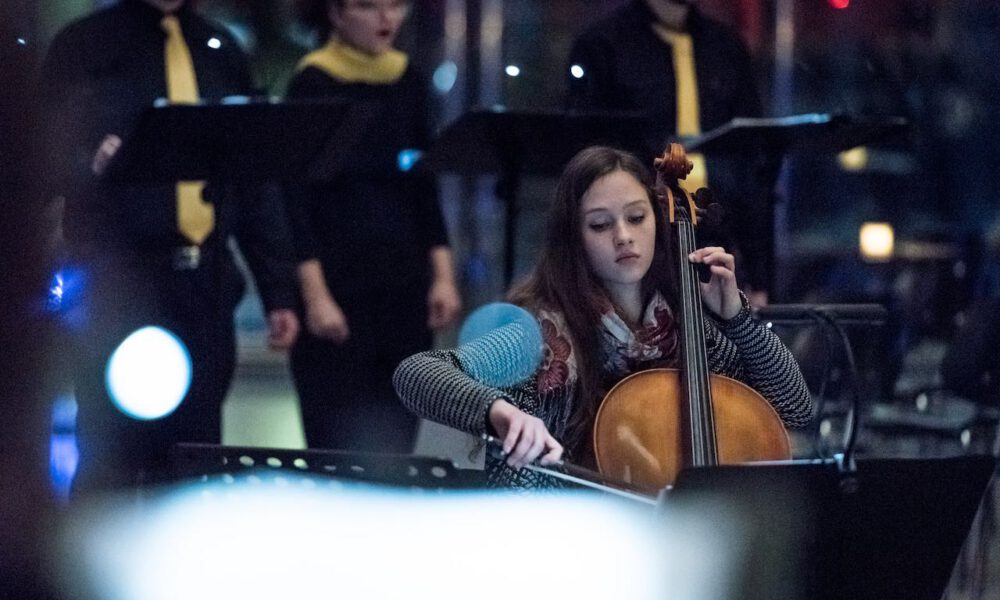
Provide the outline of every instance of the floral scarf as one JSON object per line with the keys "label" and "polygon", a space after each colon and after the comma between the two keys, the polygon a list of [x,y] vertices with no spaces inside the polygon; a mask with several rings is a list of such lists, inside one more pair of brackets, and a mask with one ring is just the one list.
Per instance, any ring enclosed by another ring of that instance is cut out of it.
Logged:
{"label": "floral scarf", "polygon": [[[672,312],[664,297],[658,291],[644,310],[641,327],[636,331],[632,331],[620,316],[611,307],[603,315],[601,321],[601,340],[604,371],[615,380],[642,369],[655,362],[660,366],[676,366],[678,342],[678,336]],[[539,394],[544,397],[561,388],[575,387],[578,378],[576,357],[562,313],[543,310],[538,314],[544,342],[544,357],[536,382]]]}
{"label": "floral scarf", "polygon": [[640,329],[633,332],[624,321],[614,310],[610,310],[602,316],[602,354],[604,358],[603,367],[605,372],[616,379],[651,366],[655,360],[659,366],[676,366],[678,343],[678,336],[672,312],[664,297],[658,291],[644,310]]}

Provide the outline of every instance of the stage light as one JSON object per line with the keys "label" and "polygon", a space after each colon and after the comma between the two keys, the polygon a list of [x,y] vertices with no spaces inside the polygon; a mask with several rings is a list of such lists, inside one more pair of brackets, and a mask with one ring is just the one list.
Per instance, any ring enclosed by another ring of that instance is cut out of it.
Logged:
{"label": "stage light", "polygon": [[217,49],[221,48],[222,44],[220,40],[215,37],[211,37],[207,42],[207,46],[213,49]]}
{"label": "stage light", "polygon": [[840,152],[837,157],[838,163],[842,170],[849,172],[861,172],[867,168],[869,161],[869,154],[866,146],[859,146],[852,149]]}
{"label": "stage light", "polygon": [[452,61],[443,61],[437,68],[434,73],[432,78],[435,89],[442,94],[448,93],[454,86],[457,80],[458,72],[458,66]]}
{"label": "stage light", "polygon": [[58,312],[61,307],[65,292],[65,283],[62,271],[56,271],[51,279],[46,303],[46,307],[49,312]]}
{"label": "stage light", "polygon": [[505,69],[506,74],[511,77],[516,77],[520,75],[521,71],[519,67],[515,65],[508,65]]}
{"label": "stage light", "polygon": [[883,262],[889,260],[894,252],[894,232],[891,224],[882,222],[869,222],[862,225],[859,232],[859,248],[861,255],[866,261],[875,262]]}
{"label": "stage light", "polygon": [[828,0],[829,5],[836,9],[847,9],[850,4],[850,0]]}
{"label": "stage light", "polygon": [[123,413],[136,419],[149,420],[163,417],[174,411],[182,401],[191,383],[192,366],[189,352],[181,340],[172,333],[162,328],[150,326],[141,328],[128,336],[111,355],[106,372],[106,386],[112,400]]}
{"label": "stage light", "polygon": [[582,66],[578,65],[579,64],[575,64],[570,67],[570,72],[573,77],[577,79],[583,78],[585,72]]}
{"label": "stage light", "polygon": [[[285,486],[270,486],[244,476],[227,485],[193,485],[145,501],[141,511],[106,500],[88,511],[76,511],[61,537],[59,578],[64,589],[92,597],[148,600],[237,598],[246,599],[327,597],[447,600],[469,598],[545,597],[704,600],[722,600],[736,581],[742,549],[725,537],[723,519],[710,522],[691,510],[672,509],[669,518],[655,519],[652,513],[594,495],[565,493],[522,497],[506,494],[473,493],[427,494],[345,484],[334,489],[301,485],[299,476],[291,472]],[[524,556],[525,548],[535,548],[537,557]],[[498,567],[504,584],[495,586]],[[498,524],[517,523],[516,530]]]}
{"label": "stage light", "polygon": [[403,172],[410,171],[416,163],[420,161],[423,156],[423,152],[416,149],[403,149],[398,153],[397,162],[398,169]]}
{"label": "stage light", "polygon": [[75,399],[71,396],[60,396],[54,402],[52,408],[52,428],[49,447],[49,472],[52,485],[57,498],[63,501],[68,501],[72,484],[77,468],[79,460],[79,452],[75,435],[77,406]]}
{"label": "stage light", "polygon": [[492,386],[504,387],[513,385],[526,379],[534,373],[543,359],[544,346],[541,327],[533,315],[521,307],[507,303],[491,303],[481,307],[470,314],[459,330],[459,353],[466,371],[477,380]]}

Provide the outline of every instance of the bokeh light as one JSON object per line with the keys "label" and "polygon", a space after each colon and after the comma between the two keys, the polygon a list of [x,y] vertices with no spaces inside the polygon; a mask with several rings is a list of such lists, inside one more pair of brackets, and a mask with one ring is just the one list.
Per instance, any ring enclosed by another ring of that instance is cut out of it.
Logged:
{"label": "bokeh light", "polygon": [[540,326],[533,315],[521,307],[508,303],[491,303],[476,309],[464,322],[459,333],[459,351],[466,371],[476,379],[486,384],[501,387],[513,385],[528,378],[536,371],[543,357],[543,339]]}
{"label": "bokeh light", "polygon": [[106,370],[106,384],[111,399],[122,412],[136,419],[149,420],[163,417],[174,411],[182,401],[191,383],[192,367],[190,355],[185,345],[176,335],[160,327],[148,326],[140,329],[129,335],[112,354]]}

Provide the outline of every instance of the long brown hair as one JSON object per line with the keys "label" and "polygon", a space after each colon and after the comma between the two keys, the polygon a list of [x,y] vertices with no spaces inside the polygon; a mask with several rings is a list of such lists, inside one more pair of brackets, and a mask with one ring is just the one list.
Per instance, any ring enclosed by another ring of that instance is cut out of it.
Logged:
{"label": "long brown hair", "polygon": [[654,290],[660,290],[672,306],[676,294],[668,258],[669,230],[665,223],[665,211],[652,192],[650,171],[633,155],[617,149],[603,146],[593,146],[580,151],[568,163],[561,176],[547,218],[546,240],[534,270],[525,280],[514,287],[508,295],[511,301],[533,310],[544,309],[560,312],[565,319],[577,358],[578,382],[574,407],[564,442],[569,449],[577,450],[587,437],[601,399],[602,360],[598,326],[602,315],[612,303],[588,263],[581,231],[581,199],[595,181],[613,172],[622,171],[630,174],[646,188],[656,222],[656,239],[653,261],[642,282],[643,298],[647,302]]}

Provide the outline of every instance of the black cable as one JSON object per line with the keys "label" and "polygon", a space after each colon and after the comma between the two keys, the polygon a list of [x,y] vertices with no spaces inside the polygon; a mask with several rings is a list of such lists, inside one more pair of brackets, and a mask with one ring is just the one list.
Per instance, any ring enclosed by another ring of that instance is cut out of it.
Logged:
{"label": "black cable", "polygon": [[844,448],[840,460],[841,469],[852,473],[857,469],[854,460],[854,452],[857,439],[858,423],[860,411],[860,402],[859,379],[856,361],[850,341],[844,329],[834,316],[821,309],[816,309],[813,313],[832,330],[838,334],[842,344],[850,375],[851,402],[845,425]]}

